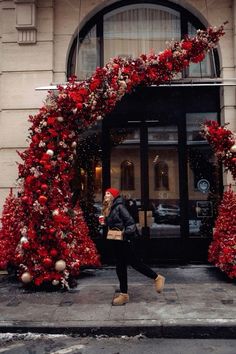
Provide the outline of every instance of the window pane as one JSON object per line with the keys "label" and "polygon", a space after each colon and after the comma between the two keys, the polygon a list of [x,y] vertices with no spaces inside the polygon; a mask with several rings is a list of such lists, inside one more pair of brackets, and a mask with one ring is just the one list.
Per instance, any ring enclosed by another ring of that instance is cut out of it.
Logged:
{"label": "window pane", "polygon": [[169,125],[171,126],[150,127],[148,130],[148,140],[150,145],[154,144],[154,145],[158,142],[159,145],[169,143],[177,143],[178,141],[178,137],[177,126],[172,125],[174,126]]}
{"label": "window pane", "polygon": [[135,181],[134,168],[134,164],[133,162],[129,160],[126,160],[121,163],[121,190],[134,190],[135,188]]}
{"label": "window pane", "polygon": [[94,26],[86,36],[83,40],[84,41],[80,44],[79,51],[77,67],[77,76],[79,80],[83,80],[91,76],[91,75],[95,70],[98,65],[97,45],[96,30],[96,26]]}
{"label": "window pane", "polygon": [[167,237],[180,237],[180,218],[179,195],[179,169],[178,150],[177,146],[178,141],[177,132],[177,127],[170,125],[171,126],[153,127],[148,127],[148,164],[149,186],[149,210],[147,214],[147,223],[150,229],[150,238]]}
{"label": "window pane", "polygon": [[212,230],[217,211],[217,207],[219,202],[219,170],[213,153],[209,146],[189,146],[188,151],[188,176],[189,184],[188,182],[189,190],[189,230],[190,236],[208,237],[212,236]]}
{"label": "window pane", "polygon": [[155,190],[169,190],[169,168],[168,164],[164,161],[159,161],[161,162],[157,162],[154,167],[154,182]]}
{"label": "window pane", "polygon": [[186,116],[187,132],[187,136],[188,144],[195,144],[201,142],[206,143],[206,142],[205,138],[201,135],[202,124],[203,125],[205,121],[210,120],[217,120],[217,113],[215,112],[211,112],[207,113],[187,113]]}
{"label": "window pane", "polygon": [[129,56],[136,57],[143,53],[148,53],[152,50],[157,53],[166,48],[166,41],[179,40],[181,36],[180,23],[180,16],[178,12],[163,6],[158,6],[150,4],[137,4],[135,5],[125,6],[111,12],[104,16],[104,63],[108,62],[111,57],[118,56],[126,57]]}
{"label": "window pane", "polygon": [[[189,65],[189,76],[192,77],[208,77],[212,76],[211,63],[210,57],[210,53],[208,53],[203,61],[199,63]],[[190,23],[188,23],[188,32],[189,36],[195,36],[196,34],[197,29]]]}
{"label": "window pane", "polygon": [[110,137],[112,145],[111,158],[111,185],[116,188],[120,190],[122,194],[127,194],[127,192],[131,192],[132,196],[136,198],[140,198],[140,159],[139,155],[140,147],[140,138],[139,129],[127,128],[129,129],[121,128],[123,129],[115,128],[110,129]]}

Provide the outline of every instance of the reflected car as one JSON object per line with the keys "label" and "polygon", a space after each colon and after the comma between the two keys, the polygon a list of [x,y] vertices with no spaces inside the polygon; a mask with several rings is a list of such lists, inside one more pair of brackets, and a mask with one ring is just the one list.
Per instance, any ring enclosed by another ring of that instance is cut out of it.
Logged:
{"label": "reflected car", "polygon": [[155,210],[154,213],[154,219],[155,223],[161,223],[178,224],[180,220],[180,209],[177,205],[167,204],[159,204]]}

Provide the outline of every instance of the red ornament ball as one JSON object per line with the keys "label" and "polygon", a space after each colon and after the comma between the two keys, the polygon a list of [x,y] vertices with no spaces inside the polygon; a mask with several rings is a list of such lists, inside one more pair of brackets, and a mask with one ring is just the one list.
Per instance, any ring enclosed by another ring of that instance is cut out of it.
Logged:
{"label": "red ornament ball", "polygon": [[47,197],[43,195],[40,195],[38,199],[38,200],[41,205],[45,205],[47,201]]}
{"label": "red ornament ball", "polygon": [[22,248],[25,250],[29,250],[30,246],[29,242],[25,242],[23,243],[22,244]]}
{"label": "red ornament ball", "polygon": [[27,201],[28,203],[28,197],[27,196],[23,196],[22,199],[22,201],[26,203]]}
{"label": "red ornament ball", "polygon": [[51,258],[47,257],[46,256],[43,260],[43,264],[47,267],[50,267],[53,263]]}
{"label": "red ornament ball", "polygon": [[42,184],[41,186],[41,190],[46,191],[48,190],[48,185],[46,184]]}
{"label": "red ornament ball", "polygon": [[49,232],[52,236],[56,231],[56,229],[52,227],[52,228],[49,229]]}
{"label": "red ornament ball", "polygon": [[50,251],[50,255],[53,257],[57,256],[58,253],[56,249],[53,249]]}

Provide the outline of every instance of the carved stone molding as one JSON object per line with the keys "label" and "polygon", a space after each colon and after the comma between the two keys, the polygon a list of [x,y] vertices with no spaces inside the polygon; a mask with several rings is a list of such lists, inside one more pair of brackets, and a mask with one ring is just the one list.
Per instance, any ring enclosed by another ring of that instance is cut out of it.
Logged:
{"label": "carved stone molding", "polygon": [[32,44],[36,43],[37,38],[36,19],[36,0],[15,0],[16,10],[16,28],[18,31],[18,43],[21,44]]}

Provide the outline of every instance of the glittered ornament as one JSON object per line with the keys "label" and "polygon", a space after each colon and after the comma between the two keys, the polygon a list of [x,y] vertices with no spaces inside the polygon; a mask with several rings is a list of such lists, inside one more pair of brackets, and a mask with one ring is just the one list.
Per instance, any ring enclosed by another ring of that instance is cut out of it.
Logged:
{"label": "glittered ornament", "polygon": [[60,272],[64,270],[66,267],[66,262],[63,260],[58,260],[55,264],[55,269]]}

